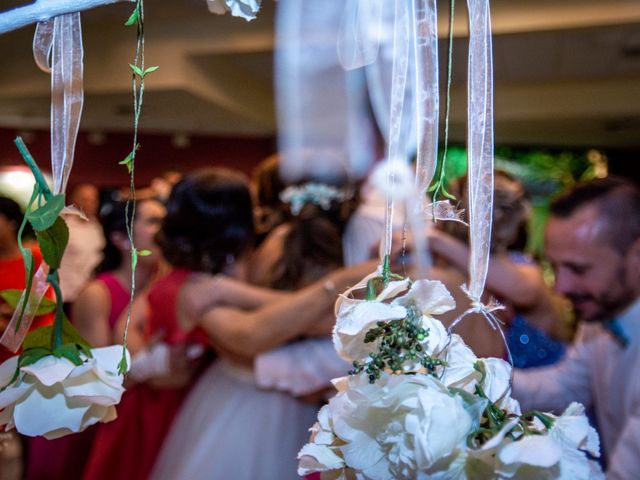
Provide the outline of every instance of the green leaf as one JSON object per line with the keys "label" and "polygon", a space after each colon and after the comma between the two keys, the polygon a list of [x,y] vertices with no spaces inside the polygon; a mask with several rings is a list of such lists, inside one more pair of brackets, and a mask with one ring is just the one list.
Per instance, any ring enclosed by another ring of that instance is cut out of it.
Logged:
{"label": "green leaf", "polygon": [[51,227],[41,232],[35,232],[44,260],[53,271],[60,267],[60,263],[69,238],[69,230],[64,220],[59,216]]}
{"label": "green leaf", "polygon": [[84,363],[80,355],[78,347],[74,344],[64,344],[57,348],[53,351],[53,355],[59,358],[65,358],[72,362],[76,366],[82,365]]}
{"label": "green leaf", "polygon": [[134,10],[130,16],[127,20],[124,25],[127,26],[132,26],[137,24],[139,20],[139,13],[137,5],[134,9]]}
{"label": "green leaf", "polygon": [[52,354],[51,350],[48,348],[30,348],[23,351],[20,355],[19,361],[18,363],[19,367],[22,367],[34,364],[39,360],[43,358]]}
{"label": "green leaf", "polygon": [[138,253],[137,249],[134,248],[131,252],[131,269],[135,271],[136,267],[137,267],[138,257]]}
{"label": "green leaf", "polygon": [[147,249],[143,249],[143,250],[138,251],[138,256],[142,256],[143,257],[148,256],[152,254],[152,251]]}
{"label": "green leaf", "polygon": [[[48,325],[33,330],[27,335],[23,343],[23,348],[28,349],[45,348],[51,350],[53,342],[54,329],[54,325]],[[67,344],[76,345],[88,358],[92,357],[90,344],[85,340],[79,332],[69,321],[66,317],[64,317],[62,327],[62,342],[63,346]]]}
{"label": "green leaf", "polygon": [[123,352],[123,355],[118,365],[118,373],[122,375],[126,374],[128,370],[128,364],[126,358],[126,356]]}
{"label": "green leaf", "polygon": [[44,206],[26,214],[28,219],[35,231],[43,231],[51,227],[54,223],[65,205],[65,194],[59,194],[51,197]]}
{"label": "green leaf", "polygon": [[133,64],[129,64],[129,65],[131,69],[134,73],[135,74],[142,78],[144,77],[144,72],[137,66]]}
{"label": "green leaf", "polygon": [[[0,291],[0,297],[5,300],[5,302],[13,308],[17,308],[20,299],[23,292],[23,290],[11,289]],[[56,304],[55,302],[47,298],[43,297],[40,304],[37,309],[35,313],[36,316],[47,314],[55,310]]]}
{"label": "green leaf", "polygon": [[133,152],[130,152],[123,160],[118,163],[121,165],[126,165],[129,174],[130,173],[131,173],[132,168],[133,156]]}
{"label": "green leaf", "polygon": [[52,344],[53,328],[52,324],[34,329],[26,336],[22,346],[25,351],[31,349],[36,349],[41,348],[50,349]]}
{"label": "green leaf", "polygon": [[149,73],[151,73],[157,70],[158,70],[159,66],[151,66],[153,67],[146,68],[144,71],[143,76],[145,76]]}

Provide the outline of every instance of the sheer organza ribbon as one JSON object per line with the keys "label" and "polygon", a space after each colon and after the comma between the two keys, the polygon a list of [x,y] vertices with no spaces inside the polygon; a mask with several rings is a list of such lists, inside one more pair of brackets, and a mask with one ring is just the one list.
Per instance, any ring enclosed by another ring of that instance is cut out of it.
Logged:
{"label": "sheer organza ribbon", "polygon": [[494,313],[503,308],[496,300],[491,299],[488,304],[483,304],[481,298],[484,290],[490,257],[491,234],[493,211],[493,171],[494,167],[493,146],[493,75],[491,29],[489,0],[467,0],[470,36],[469,43],[468,74],[468,181],[470,244],[469,275],[469,287],[463,286],[463,290],[471,300],[471,307],[448,328],[452,330],[468,313],[480,313],[493,329],[499,332],[505,346],[510,363],[513,364],[511,353],[499,320]]}
{"label": "sheer organza ribbon", "polygon": [[[58,16],[52,19],[37,24],[33,45],[34,57],[37,65],[44,71],[51,74],[51,161],[54,187],[53,194],[64,193],[73,163],[74,153],[83,103],[83,50],[80,13],[76,12]],[[33,284],[23,318],[19,323],[20,310],[26,296],[24,292],[8,326],[0,339],[0,343],[13,352],[17,351],[25,337],[33,320],[37,309],[48,287],[46,279],[48,272],[47,265],[43,263],[34,275]]]}

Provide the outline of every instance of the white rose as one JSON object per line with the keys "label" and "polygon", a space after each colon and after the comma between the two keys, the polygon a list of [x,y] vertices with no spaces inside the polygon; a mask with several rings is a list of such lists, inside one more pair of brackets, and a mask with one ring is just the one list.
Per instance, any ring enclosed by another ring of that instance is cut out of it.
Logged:
{"label": "white rose", "polygon": [[116,373],[122,353],[122,347],[117,345],[92,350],[93,358],[86,359],[84,364],[77,366],[65,358],[46,356],[31,365],[20,368],[17,378],[13,380],[17,367],[18,357],[12,357],[0,365],[0,385],[5,386],[0,393],[0,425],[5,425],[5,431],[15,427],[20,433],[29,436],[42,435],[49,440],[82,430],[98,422],[107,422],[116,419],[115,405],[119,402],[123,391],[123,376]]}
{"label": "white rose", "polygon": [[221,15],[231,12],[231,15],[243,18],[248,21],[255,19],[256,15],[260,8],[261,0],[207,0],[208,7],[210,12]]}

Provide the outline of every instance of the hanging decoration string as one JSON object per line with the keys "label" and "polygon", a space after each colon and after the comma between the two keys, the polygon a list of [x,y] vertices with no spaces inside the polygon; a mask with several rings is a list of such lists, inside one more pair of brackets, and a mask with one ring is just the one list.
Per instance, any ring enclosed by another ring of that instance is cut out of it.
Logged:
{"label": "hanging decoration string", "polygon": [[[34,58],[38,67],[51,75],[51,160],[53,179],[53,195],[64,194],[73,163],[75,147],[82,110],[84,96],[83,87],[83,49],[80,14],[76,12],[58,16],[48,21],[37,23],[33,44]],[[13,352],[17,351],[28,332],[37,310],[48,287],[47,281],[48,267],[43,263],[32,278],[27,278],[27,285],[31,279],[33,285],[24,292],[10,322],[1,338],[0,343]],[[30,156],[21,151],[25,159]],[[62,298],[58,298],[58,302],[62,303]],[[41,183],[46,186],[43,179]]]}

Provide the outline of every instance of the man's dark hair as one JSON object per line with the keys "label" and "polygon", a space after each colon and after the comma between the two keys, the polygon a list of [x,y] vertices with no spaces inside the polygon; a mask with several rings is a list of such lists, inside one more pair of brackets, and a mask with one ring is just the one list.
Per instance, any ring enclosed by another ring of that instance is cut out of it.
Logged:
{"label": "man's dark hair", "polygon": [[610,245],[621,253],[625,253],[630,246],[640,237],[640,188],[633,181],[619,177],[611,176],[606,178],[578,183],[555,199],[550,205],[550,215],[559,218],[569,218],[583,208],[589,205],[596,205],[599,215],[606,221],[605,239]]}

